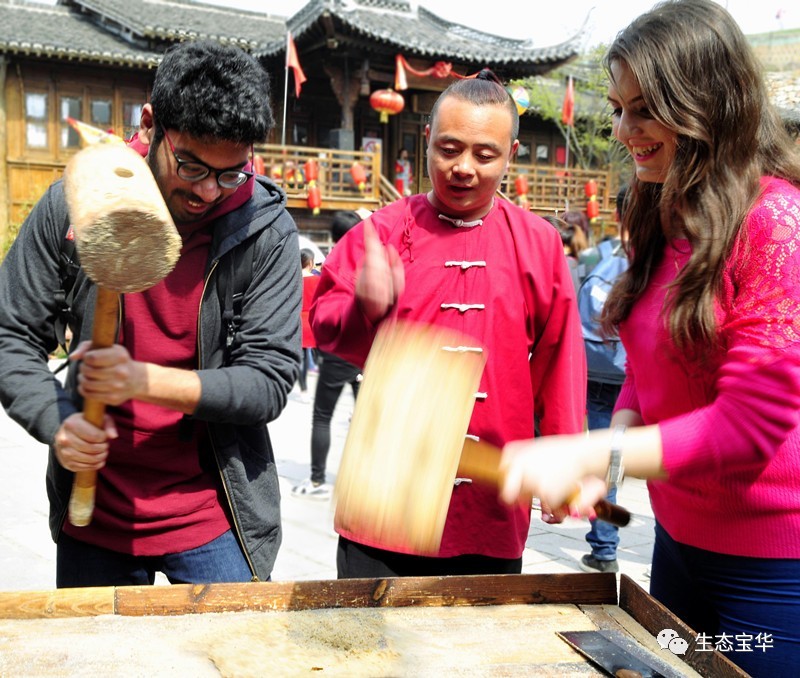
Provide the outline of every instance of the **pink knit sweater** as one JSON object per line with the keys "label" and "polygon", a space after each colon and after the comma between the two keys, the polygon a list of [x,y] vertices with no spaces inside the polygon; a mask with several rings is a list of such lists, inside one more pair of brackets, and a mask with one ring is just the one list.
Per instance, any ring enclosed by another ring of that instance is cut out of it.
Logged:
{"label": "pink knit sweater", "polygon": [[691,249],[686,239],[667,243],[663,257],[649,285],[620,331],[628,356],[628,375],[615,408],[639,411],[646,424],[659,424],[668,480],[648,482],[655,517],[676,541],[720,553],[767,558],[800,558],[800,190],[780,179],[762,179],[762,194],[748,216],[743,233],[724,274],[724,286],[716,308],[722,347],[712,366],[692,363],[676,350],[665,327],[663,309],[666,287],[688,260]]}

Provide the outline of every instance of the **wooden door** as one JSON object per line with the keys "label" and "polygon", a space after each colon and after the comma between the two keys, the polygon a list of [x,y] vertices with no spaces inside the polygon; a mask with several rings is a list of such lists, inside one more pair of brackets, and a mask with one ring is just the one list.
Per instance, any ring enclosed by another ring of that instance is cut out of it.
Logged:
{"label": "wooden door", "polygon": [[416,114],[405,114],[401,126],[398,150],[407,149],[413,172],[412,185],[412,193],[425,192],[430,189],[430,182],[428,178],[425,157],[426,146],[425,139],[425,123],[424,116]]}

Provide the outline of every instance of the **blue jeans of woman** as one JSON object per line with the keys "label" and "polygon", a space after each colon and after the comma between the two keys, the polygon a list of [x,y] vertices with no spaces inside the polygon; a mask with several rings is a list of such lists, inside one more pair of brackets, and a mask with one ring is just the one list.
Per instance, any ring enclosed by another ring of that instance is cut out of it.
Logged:
{"label": "blue jeans of woman", "polygon": [[725,655],[753,676],[776,678],[797,676],[800,665],[800,560],[758,558],[721,554],[679,543],[672,539],[662,526],[656,521],[650,593],[699,634],[705,634],[703,646],[727,645]]}
{"label": "blue jeans of woman", "polygon": [[[589,430],[605,428],[609,427],[614,406],[621,389],[621,385],[603,383],[589,380],[587,386],[587,424]],[[591,528],[585,537],[591,548],[593,557],[599,561],[608,561],[617,559],[616,553],[619,542],[619,531],[617,527],[606,522],[596,520],[591,522]],[[609,502],[616,503],[617,488],[609,491],[607,498]]]}

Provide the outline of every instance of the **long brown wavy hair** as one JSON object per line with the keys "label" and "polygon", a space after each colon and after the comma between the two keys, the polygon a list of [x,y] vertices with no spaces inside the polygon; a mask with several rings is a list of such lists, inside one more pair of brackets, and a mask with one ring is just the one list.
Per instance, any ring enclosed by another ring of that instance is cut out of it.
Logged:
{"label": "long brown wavy hair", "polygon": [[605,332],[614,333],[646,288],[662,256],[667,238],[678,234],[690,240],[692,256],[671,287],[667,304],[669,333],[678,348],[702,357],[718,345],[713,301],[720,290],[725,266],[747,213],[758,196],[761,175],[773,175],[800,184],[800,162],[794,144],[768,100],[760,66],[740,29],[727,11],[711,0],[673,0],[657,5],[620,32],[604,58],[604,66],[612,82],[611,63],[624,62],[638,82],[645,103],[654,119],[678,135],[674,160],[662,185],[632,179],[621,228],[628,236],[630,266],[605,303],[603,317]]}

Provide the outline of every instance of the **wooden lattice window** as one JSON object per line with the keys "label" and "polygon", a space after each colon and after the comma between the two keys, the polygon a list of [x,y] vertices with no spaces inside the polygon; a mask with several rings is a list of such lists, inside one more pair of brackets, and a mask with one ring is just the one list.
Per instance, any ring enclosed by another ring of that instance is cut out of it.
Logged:
{"label": "wooden lattice window", "polygon": [[49,144],[48,133],[48,96],[47,92],[26,91],[25,96],[25,138],[27,147],[33,149],[47,149]]}
{"label": "wooden lattice window", "polygon": [[76,130],[67,122],[67,118],[70,117],[78,121],[82,121],[82,97],[78,96],[61,95],[60,100],[59,121],[60,137],[59,141],[61,149],[75,149],[80,148],[80,136]]}

